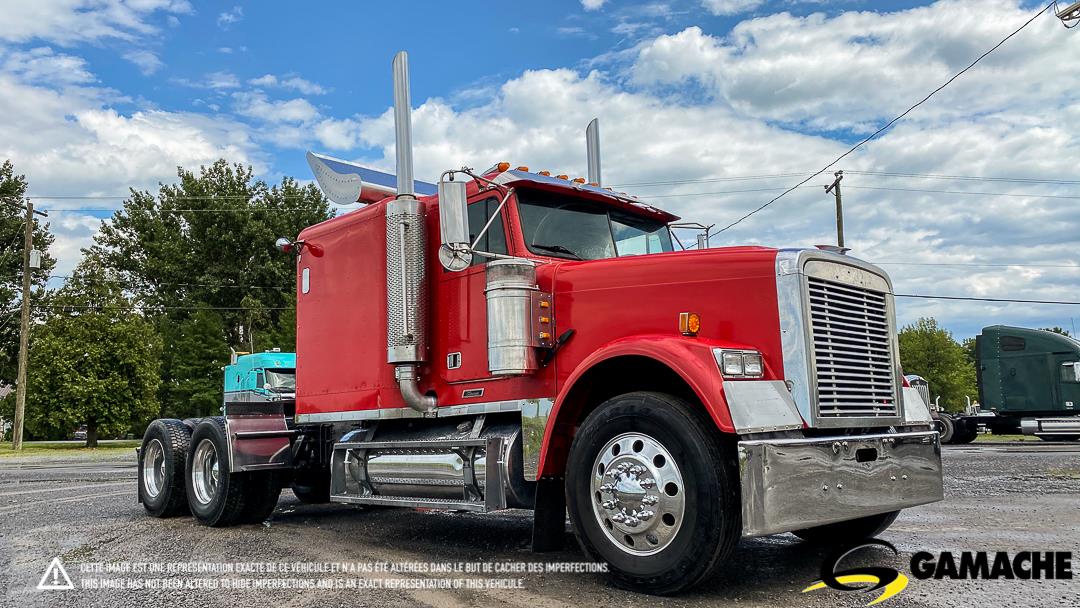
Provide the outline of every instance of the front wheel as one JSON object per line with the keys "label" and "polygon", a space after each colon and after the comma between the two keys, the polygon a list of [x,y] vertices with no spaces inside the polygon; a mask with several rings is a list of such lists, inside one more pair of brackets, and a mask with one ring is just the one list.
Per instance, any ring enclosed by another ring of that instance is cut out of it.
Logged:
{"label": "front wheel", "polygon": [[589,558],[608,563],[610,576],[617,585],[638,592],[660,595],[674,594],[699,582],[732,551],[740,536],[741,524],[736,482],[733,477],[734,456],[725,447],[707,415],[682,399],[661,393],[635,392],[611,398],[590,414],[578,430],[569,453],[566,481],[567,505],[578,541]]}
{"label": "front wheel", "polygon": [[886,530],[897,518],[900,511],[891,512],[794,531],[793,534],[805,541],[818,544],[843,545],[850,544],[862,540],[875,537]]}

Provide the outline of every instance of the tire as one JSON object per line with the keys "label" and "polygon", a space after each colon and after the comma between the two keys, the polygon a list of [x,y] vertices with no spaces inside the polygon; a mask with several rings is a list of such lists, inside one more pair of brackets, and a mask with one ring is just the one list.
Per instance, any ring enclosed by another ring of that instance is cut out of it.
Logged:
{"label": "tire", "polygon": [[246,513],[244,507],[247,476],[229,472],[227,434],[224,419],[220,417],[211,417],[200,420],[192,434],[185,479],[188,504],[192,514],[200,523],[214,527],[223,527],[238,523]]}
{"label": "tire", "polygon": [[963,444],[968,444],[973,442],[978,436],[978,429],[977,428],[966,429],[958,436],[954,436],[954,443]]}
{"label": "tire", "polygon": [[282,487],[280,474],[275,471],[260,472],[243,474],[246,478],[244,481],[245,491],[243,512],[239,520],[243,523],[261,523],[269,519],[276,507]]}
{"label": "tire", "polygon": [[329,471],[325,471],[319,470],[320,475],[310,474],[298,475],[294,481],[292,486],[292,490],[297,499],[302,503],[307,504],[323,504],[329,502],[330,494],[330,484]]}
{"label": "tire", "polygon": [[941,444],[948,444],[953,442],[953,438],[955,434],[955,424],[953,419],[949,414],[941,413],[934,423],[937,428],[940,436],[939,440]]}
{"label": "tire", "polygon": [[700,409],[681,399],[662,393],[634,392],[611,398],[592,412],[578,429],[569,452],[566,479],[567,506],[578,542],[589,559],[607,563],[612,581],[621,588],[656,595],[674,594],[698,583],[730,555],[742,532],[733,452],[724,445],[712,421]]}
{"label": "tire", "polygon": [[886,530],[896,519],[901,511],[891,512],[794,531],[793,534],[806,541],[817,544],[836,545],[844,545],[875,537]]}
{"label": "tire", "polygon": [[151,423],[144,434],[138,465],[138,493],[140,502],[151,516],[162,518],[185,514],[188,510],[186,495],[185,474],[190,442],[190,431],[181,421],[173,419],[158,419]]}

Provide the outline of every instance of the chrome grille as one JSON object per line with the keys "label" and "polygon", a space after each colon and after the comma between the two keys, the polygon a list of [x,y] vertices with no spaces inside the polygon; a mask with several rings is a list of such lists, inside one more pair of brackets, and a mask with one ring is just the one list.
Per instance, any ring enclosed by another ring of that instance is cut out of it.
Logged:
{"label": "chrome grille", "polygon": [[823,418],[881,418],[898,416],[892,342],[890,336],[888,304],[884,293],[808,275],[808,284],[815,376],[818,398],[818,417]]}

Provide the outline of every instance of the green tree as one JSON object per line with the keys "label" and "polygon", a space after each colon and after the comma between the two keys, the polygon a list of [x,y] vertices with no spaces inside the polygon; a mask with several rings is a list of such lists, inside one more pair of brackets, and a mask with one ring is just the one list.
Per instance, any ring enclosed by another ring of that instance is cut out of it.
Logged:
{"label": "green tree", "polygon": [[922,318],[899,331],[899,346],[901,360],[905,373],[920,375],[928,381],[932,397],[940,395],[942,408],[952,411],[961,411],[966,404],[965,396],[976,397],[977,391],[975,367],[964,347],[957,343],[949,331],[940,327],[934,318]]}
{"label": "green tree", "polygon": [[92,256],[83,261],[66,283],[49,301],[45,321],[37,330],[29,367],[26,426],[36,437],[62,437],[81,424],[87,425],[87,447],[96,447],[99,435],[115,436],[139,429],[158,414],[159,402],[161,341],[152,324],[133,306],[116,277],[100,266],[100,262]]}
{"label": "green tree", "polygon": [[[221,397],[220,367],[227,360],[230,346],[242,351],[279,347],[283,350],[295,349],[295,257],[279,253],[272,245],[278,236],[295,237],[303,228],[333,217],[327,200],[313,184],[303,185],[287,177],[274,187],[254,178],[253,169],[221,160],[195,173],[178,168],[178,184],[161,185],[156,196],[148,191],[133,191],[121,210],[98,232],[93,249],[107,267],[119,274],[138,302],[161,312],[155,314],[155,325],[167,344],[161,396],[163,412],[206,415],[218,410]],[[209,399],[211,370],[215,399]]]}
{"label": "green tree", "polygon": [[[19,337],[19,311],[22,281],[25,223],[25,213],[23,203],[28,185],[25,176],[16,174],[13,164],[6,160],[0,167],[0,248],[0,296],[0,386],[10,386],[14,384],[16,375]],[[37,303],[43,298],[46,283],[57,262],[48,253],[54,239],[48,225],[35,218],[33,239],[34,248],[42,252],[41,268],[34,271],[31,278],[32,290],[31,303]],[[39,315],[35,314],[35,320],[39,320]]]}
{"label": "green tree", "polygon": [[1070,332],[1058,326],[1050,327],[1040,328],[1044,331],[1047,331],[1059,334],[1067,337],[1071,337]]}

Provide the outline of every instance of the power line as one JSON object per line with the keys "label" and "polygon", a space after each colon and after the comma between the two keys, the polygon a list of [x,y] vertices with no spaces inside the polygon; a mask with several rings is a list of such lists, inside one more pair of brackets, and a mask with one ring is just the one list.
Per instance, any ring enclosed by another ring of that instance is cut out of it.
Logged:
{"label": "power line", "polygon": [[[213,283],[185,283],[163,282],[158,283],[152,282],[137,284],[126,283],[121,280],[98,280],[81,278],[82,281],[98,284],[109,283],[115,283],[122,284],[126,287],[133,288],[167,286],[194,287],[225,288],[256,289],[292,291],[295,287],[279,286],[281,287],[269,286],[239,285],[235,284]],[[73,275],[47,275],[51,279],[71,279]]]}
{"label": "power line", "polygon": [[273,311],[291,310],[291,307],[236,307],[214,306],[174,306],[142,305],[120,306],[45,304],[31,304],[35,308],[65,309],[115,310],[136,310],[140,311],[167,310],[216,310],[239,311]]}
{"label": "power line", "polygon": [[1080,270],[1080,264],[1037,264],[1015,263],[926,263],[916,262],[887,261],[883,262],[873,262],[873,264],[878,265],[913,266],[944,267],[1005,267],[1009,268],[1013,267],[1032,268],[1050,268],[1073,269]]}
{"label": "power line", "polygon": [[888,177],[903,177],[908,178],[965,181],[1005,182],[1062,185],[1080,185],[1080,180],[1052,179],[1015,177],[983,176],[908,173],[899,172],[844,170],[848,174]]}
{"label": "power line", "polygon": [[850,148],[821,169],[774,198],[719,230],[716,234],[724,232],[771,205],[787,194],[793,191],[829,169],[837,163],[908,115],[973,67],[983,59],[1021,31],[1040,16],[1054,6],[1055,2],[1051,2],[1030,18],[1022,25],[978,57],[966,67],[954,75],[923,98],[880,128]]}
{"label": "power line", "polygon": [[[944,174],[933,174],[863,170],[846,170],[846,174],[880,177],[898,177],[918,179],[962,181],[973,181],[1061,185],[1080,185],[1080,180],[999,176],[952,175]],[[737,181],[743,181],[812,175],[808,170],[803,172],[781,173],[766,175],[729,176],[723,177],[633,183],[612,185],[613,188],[664,186]]]}
{"label": "power line", "polygon": [[932,295],[912,294],[892,294],[896,297],[927,299],[952,300],[987,302],[1010,303],[1041,304],[1064,305],[1080,305],[1080,301],[1062,301],[1040,300],[993,298]]}
{"label": "power line", "polygon": [[1024,198],[1045,198],[1066,199],[1079,200],[1080,196],[1070,195],[1019,193],[984,192],[978,191],[961,191],[929,189],[891,187],[861,186],[849,185],[845,188],[855,189],[905,192],[930,193],[962,195],[971,195]]}

